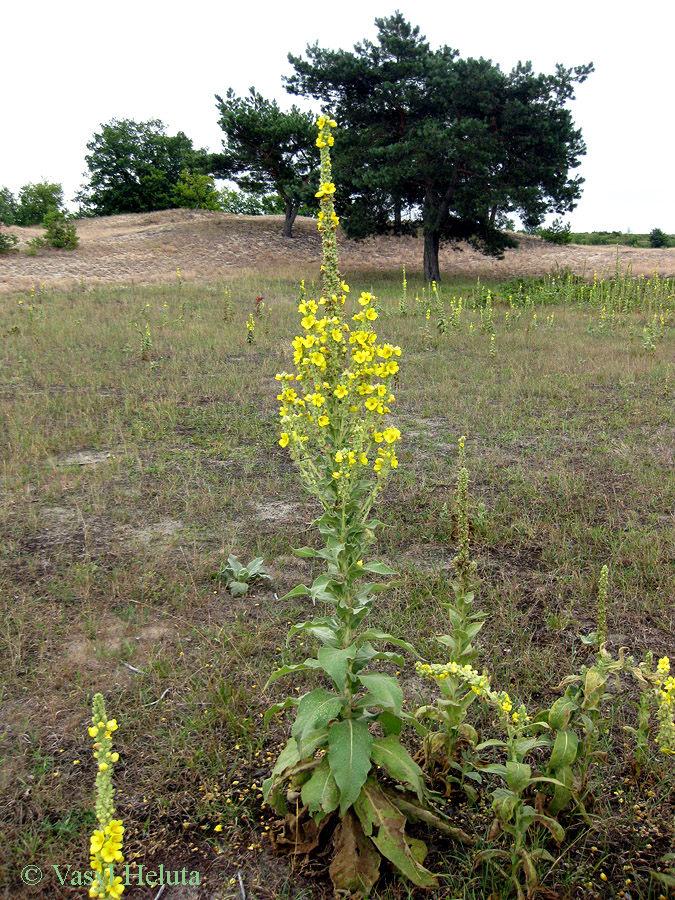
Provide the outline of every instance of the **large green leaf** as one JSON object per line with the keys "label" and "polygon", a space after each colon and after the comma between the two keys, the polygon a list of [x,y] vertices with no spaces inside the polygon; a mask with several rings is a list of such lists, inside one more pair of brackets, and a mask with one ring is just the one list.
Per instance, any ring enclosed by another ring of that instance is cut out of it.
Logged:
{"label": "large green leaf", "polygon": [[329,746],[328,753],[330,768],[340,791],[340,810],[342,815],[357,799],[371,767],[371,752],[373,741],[367,726],[364,722],[350,718],[330,725],[328,740]]}
{"label": "large green leaf", "polygon": [[414,761],[408,752],[401,744],[397,736],[391,734],[385,737],[374,739],[371,755],[374,763],[384,768],[391,777],[398,782],[406,785],[412,789],[421,801],[424,793],[424,777],[421,769]]}
{"label": "large green leaf", "polygon": [[366,836],[370,837],[380,853],[390,861],[398,871],[419,887],[430,889],[439,886],[436,877],[422,865],[422,853],[423,845],[418,840],[412,845],[405,833],[406,818],[390,800],[373,780],[368,780],[363,786],[353,808],[360,821]]}
{"label": "large green leaf", "polygon": [[529,785],[531,777],[531,768],[528,764],[515,762],[510,760],[506,762],[506,771],[505,776],[508,786],[514,793],[519,794]]}
{"label": "large green leaf", "polygon": [[552,769],[557,769],[561,766],[569,766],[573,763],[577,756],[579,740],[577,734],[570,730],[562,730],[557,733],[549,764]]}
{"label": "large green leaf", "polygon": [[363,570],[379,575],[393,575],[397,574],[396,570],[381,562],[366,562],[362,567]]}
{"label": "large green leaf", "polygon": [[343,691],[349,667],[349,662],[354,659],[357,651],[356,645],[352,644],[349,648],[337,649],[330,647],[323,647],[318,650],[317,657],[324,671],[333,682],[337,690]]}
{"label": "large green leaf", "polygon": [[229,582],[228,587],[233,598],[244,597],[248,592],[249,587],[248,583],[241,581],[233,580]]}
{"label": "large green leaf", "polygon": [[292,735],[297,741],[299,748],[308,734],[327,725],[332,719],[336,718],[345,703],[345,699],[321,688],[304,695],[299,701],[297,715],[291,731]]}
{"label": "large green leaf", "polygon": [[323,617],[297,624],[290,629],[288,634],[287,643],[289,642],[291,637],[300,632],[307,632],[318,638],[322,643],[334,647],[338,647],[338,635],[339,623],[335,620],[329,617]]}
{"label": "large green leaf", "polygon": [[380,673],[376,673],[365,675],[359,675],[359,681],[371,694],[374,699],[376,705],[393,710],[397,714],[401,712],[403,699],[403,693],[398,681],[395,677]]}
{"label": "large green leaf", "polygon": [[292,673],[306,671],[310,669],[315,669],[319,667],[318,661],[311,658],[302,663],[290,665],[285,665],[274,671],[268,679],[264,689],[266,690],[270,685],[280,677]]}
{"label": "large green leaf", "polygon": [[328,728],[325,726],[320,728],[311,730],[303,734],[302,738],[297,741],[299,755],[301,759],[306,759],[312,755],[318,747],[326,747],[328,736]]}
{"label": "large green leaf", "polygon": [[577,708],[577,704],[568,697],[561,697],[553,703],[549,712],[548,721],[549,726],[557,731],[565,729],[572,715]]}
{"label": "large green leaf", "polygon": [[328,760],[325,756],[313,772],[311,778],[302,786],[301,795],[303,803],[308,806],[310,814],[318,821],[326,815],[337,808],[339,801],[339,791],[329,766]]}
{"label": "large green leaf", "polygon": [[419,656],[411,643],[402,639],[396,638],[390,634],[376,629],[369,629],[359,635],[359,639],[361,642],[365,641],[378,640],[386,641],[392,644],[408,651],[414,655]]}

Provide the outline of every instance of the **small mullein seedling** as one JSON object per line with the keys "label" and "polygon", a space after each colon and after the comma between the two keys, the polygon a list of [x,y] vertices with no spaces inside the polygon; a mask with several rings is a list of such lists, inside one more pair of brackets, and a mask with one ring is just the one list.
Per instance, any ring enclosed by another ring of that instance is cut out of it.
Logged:
{"label": "small mullein seedling", "polygon": [[114,764],[119,760],[119,754],[112,751],[112,734],[119,728],[115,719],[107,720],[104,697],[98,692],[93,699],[92,725],[89,729],[89,736],[94,739],[94,757],[98,763],[98,772],[96,780],[96,816],[99,827],[92,834],[90,845],[90,863],[94,874],[89,891],[89,896],[101,900],[119,900],[124,888],[122,877],[114,875],[114,864],[124,862],[122,847],[124,828],[121,820],[115,818],[112,777]]}
{"label": "small mullein seedling", "polygon": [[216,577],[225,582],[233,597],[244,597],[248,592],[249,586],[258,580],[267,587],[271,587],[272,581],[263,564],[263,558],[256,558],[244,567],[235,556],[230,554],[227,561],[227,565],[223,566]]}

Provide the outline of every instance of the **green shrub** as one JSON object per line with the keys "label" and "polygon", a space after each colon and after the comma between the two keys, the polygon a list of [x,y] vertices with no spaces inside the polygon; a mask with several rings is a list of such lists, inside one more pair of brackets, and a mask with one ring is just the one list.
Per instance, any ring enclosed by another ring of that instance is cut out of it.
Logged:
{"label": "green shrub", "polygon": [[668,247],[670,243],[667,235],[659,228],[654,228],[649,235],[649,245],[653,248],[661,248]]}
{"label": "green shrub", "polygon": [[45,215],[42,221],[45,233],[44,239],[48,245],[54,248],[72,250],[78,246],[79,242],[75,225],[71,222],[69,223],[65,213],[54,210]]}
{"label": "green shrub", "polygon": [[17,237],[13,234],[9,232],[0,230],[0,254],[6,254],[13,250],[18,241]]}
{"label": "green shrub", "polygon": [[555,219],[548,228],[541,227],[537,229],[537,234],[548,242],[560,245],[565,245],[570,243],[572,239],[571,234],[571,225],[568,223],[564,225],[561,219]]}

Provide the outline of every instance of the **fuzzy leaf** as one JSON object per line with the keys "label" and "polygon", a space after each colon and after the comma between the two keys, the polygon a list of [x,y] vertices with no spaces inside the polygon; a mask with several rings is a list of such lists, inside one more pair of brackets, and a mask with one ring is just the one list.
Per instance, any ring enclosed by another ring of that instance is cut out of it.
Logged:
{"label": "fuzzy leaf", "polygon": [[246,571],[245,567],[239,561],[236,556],[230,554],[228,557],[228,566],[235,576],[235,577],[240,573]]}
{"label": "fuzzy leaf", "polygon": [[324,646],[318,650],[317,657],[324,671],[333,682],[337,690],[342,691],[344,687],[345,680],[347,676],[350,660],[353,660],[357,652],[356,645],[352,644],[349,648],[339,649]]}
{"label": "fuzzy leaf", "polygon": [[514,794],[520,794],[528,785],[532,776],[532,770],[527,763],[517,763],[510,760],[506,764],[506,782]]}
{"label": "fuzzy leaf", "polygon": [[403,723],[401,718],[387,710],[383,710],[377,717],[377,719],[381,724],[385,734],[385,736],[392,735],[397,735],[401,733]]}
{"label": "fuzzy leaf", "polygon": [[264,558],[256,558],[250,562],[247,567],[246,567],[250,578],[267,574],[264,568]]}
{"label": "fuzzy leaf", "polygon": [[229,582],[228,587],[232,596],[236,598],[245,596],[248,592],[249,585],[246,582],[234,580]]}
{"label": "fuzzy leaf", "polygon": [[293,706],[297,706],[299,701],[294,697],[288,697],[283,702],[275,704],[267,710],[264,716],[264,724],[267,725],[271,717],[282,710]]}
{"label": "fuzzy leaf", "polygon": [[405,833],[406,818],[374,781],[369,780],[364,785],[353,808],[362,825],[365,834],[370,837],[380,853],[390,861],[398,871],[419,887],[430,889],[438,886],[437,878],[420,863],[421,849],[420,844],[416,842],[413,849]]}
{"label": "fuzzy leaf", "polygon": [[294,597],[301,596],[305,596],[310,593],[310,589],[303,584],[300,584],[294,588],[289,592],[279,599],[283,600],[281,601]]}
{"label": "fuzzy leaf", "polygon": [[376,705],[393,710],[397,715],[401,711],[403,699],[403,693],[397,679],[393,676],[386,675],[381,673],[375,673],[367,675],[359,675],[359,681],[371,694],[374,699]]}
{"label": "fuzzy leaf", "polygon": [[310,779],[303,786],[301,792],[302,803],[308,806],[310,814],[315,818],[319,819],[337,808],[339,801],[339,791],[329,766],[328,760],[325,756],[313,772]]}
{"label": "fuzzy leaf", "polygon": [[550,832],[557,844],[561,844],[565,836],[565,831],[561,824],[555,819],[547,815],[536,813],[533,818],[533,822],[543,826]]}
{"label": "fuzzy leaf", "polygon": [[548,717],[548,723],[553,730],[560,731],[566,728],[572,715],[577,708],[577,704],[568,697],[561,697],[553,703],[550,709]]}
{"label": "fuzzy leaf", "polygon": [[318,667],[317,660],[309,659],[302,663],[290,665],[285,665],[274,671],[270,676],[265,686],[265,690],[276,680],[284,675],[314,669]]}
{"label": "fuzzy leaf", "polygon": [[579,739],[575,732],[568,730],[561,730],[557,733],[549,764],[552,769],[556,770],[561,766],[570,766],[576,758],[578,749]]}
{"label": "fuzzy leaf", "polygon": [[336,718],[345,702],[344,698],[340,697],[321,688],[304,695],[299,701],[297,715],[291,731],[292,736],[296,739],[300,748],[308,734],[327,725],[332,719]]}
{"label": "fuzzy leaf", "polygon": [[384,768],[394,780],[407,786],[422,800],[424,793],[424,776],[421,769],[414,761],[408,752],[401,744],[397,736],[392,734],[382,738],[373,739],[372,758],[374,763]]}
{"label": "fuzzy leaf", "polygon": [[338,637],[336,627],[332,619],[328,618],[322,618],[300,623],[292,627],[289,631],[288,636],[288,640],[296,634],[300,632],[306,632],[317,638],[324,644],[334,647],[338,647]]}
{"label": "fuzzy leaf", "polygon": [[319,555],[315,549],[308,547],[293,549],[293,553],[299,557],[304,558],[315,558]]}
{"label": "fuzzy leaf", "polygon": [[398,573],[395,570],[383,563],[374,561],[365,563],[362,567],[364,571],[367,571],[379,575],[394,575]]}
{"label": "fuzzy leaf", "polygon": [[359,636],[360,641],[382,640],[406,650],[416,656],[419,656],[412,645],[407,641],[400,639],[394,637],[388,633],[375,629],[368,629]]}
{"label": "fuzzy leaf", "polygon": [[340,791],[340,811],[343,816],[345,811],[354,804],[360,793],[371,767],[371,752],[373,739],[365,722],[350,718],[330,725],[328,741],[329,746],[328,753],[330,768]]}

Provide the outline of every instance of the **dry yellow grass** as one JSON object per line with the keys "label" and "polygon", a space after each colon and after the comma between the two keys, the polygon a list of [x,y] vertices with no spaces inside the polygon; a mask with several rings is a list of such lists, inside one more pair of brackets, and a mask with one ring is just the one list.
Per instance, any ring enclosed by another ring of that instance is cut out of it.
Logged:
{"label": "dry yellow grass", "polygon": [[[252,217],[197,210],[173,210],[81,220],[76,223],[81,244],[76,251],[41,250],[33,257],[18,252],[0,258],[0,293],[26,290],[35,285],[59,288],[110,282],[146,284],[174,281],[178,265],[185,280],[214,280],[248,271],[297,270],[300,277],[315,269],[321,252],[315,219],[299,218],[294,226],[295,236],[291,241],[282,237],[282,220],[280,216]],[[503,261],[485,257],[463,244],[457,251],[448,246],[441,251],[441,273],[496,279],[533,276],[568,268],[577,274],[614,273],[617,259],[615,247],[557,246],[533,237],[518,235],[519,248],[507,251]],[[422,239],[409,236],[398,238],[378,236],[357,242],[341,239],[341,262],[344,273],[400,269],[404,264],[411,275],[422,271]],[[651,249],[620,247],[619,266],[622,272],[630,266],[634,275],[651,275],[656,268],[662,276],[675,276],[675,248]],[[19,249],[25,249],[27,240],[42,233],[40,227],[11,229],[20,239]]]}

